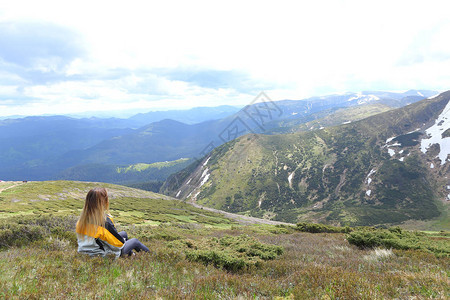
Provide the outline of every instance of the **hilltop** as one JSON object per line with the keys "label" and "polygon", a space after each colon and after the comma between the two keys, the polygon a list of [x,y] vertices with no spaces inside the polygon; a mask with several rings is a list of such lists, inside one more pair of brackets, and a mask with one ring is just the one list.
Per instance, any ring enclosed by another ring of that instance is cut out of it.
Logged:
{"label": "hilltop", "polygon": [[218,214],[210,213],[164,195],[142,190],[112,184],[89,182],[59,181],[50,181],[46,182],[0,182],[0,219],[7,219],[13,217],[37,216],[41,215],[64,216],[79,216],[87,193],[92,188],[100,186],[107,188],[111,204],[111,212],[115,217],[116,221],[123,224],[151,224],[156,225],[162,222],[196,222],[200,221],[204,224],[229,224],[234,223]]}
{"label": "hilltop", "polygon": [[0,219],[6,220],[18,217],[32,217],[48,215],[59,217],[71,217],[78,216],[83,208],[85,196],[89,190],[95,187],[103,187],[107,188],[111,204],[111,212],[114,216],[116,221],[124,225],[130,224],[139,225],[157,225],[168,222],[175,222],[199,224],[203,226],[215,226],[226,228],[234,224],[281,224],[276,222],[243,216],[212,209],[198,205],[193,205],[168,196],[144,190],[118,185],[99,182],[88,182],[66,181],[60,181],[28,182],[0,182]]}

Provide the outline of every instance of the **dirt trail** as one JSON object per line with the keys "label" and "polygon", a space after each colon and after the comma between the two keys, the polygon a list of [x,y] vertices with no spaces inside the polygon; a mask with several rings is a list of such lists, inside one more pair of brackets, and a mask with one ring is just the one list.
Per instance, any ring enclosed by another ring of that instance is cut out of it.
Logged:
{"label": "dirt trail", "polygon": [[25,184],[22,182],[17,182],[16,184],[9,186],[8,186],[4,188],[1,188],[0,186],[0,193],[1,193],[6,190],[9,189],[13,188],[20,185]]}
{"label": "dirt trail", "polygon": [[228,218],[232,219],[243,225],[258,224],[280,225],[294,225],[294,224],[263,219],[247,216],[231,213],[207,207],[205,207],[195,203],[191,203],[187,202],[195,207],[205,210],[221,214]]}

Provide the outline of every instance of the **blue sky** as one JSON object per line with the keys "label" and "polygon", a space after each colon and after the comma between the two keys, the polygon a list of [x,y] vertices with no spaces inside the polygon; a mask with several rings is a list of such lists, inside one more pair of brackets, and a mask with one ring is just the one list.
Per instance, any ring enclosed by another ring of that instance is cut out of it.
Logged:
{"label": "blue sky", "polygon": [[251,102],[260,91],[264,91],[273,99],[300,99],[312,96],[350,91],[428,89],[443,91],[449,89],[450,77],[450,20],[447,16],[450,6],[444,1],[154,1],[17,1],[0,3],[0,115],[73,114],[88,111],[139,110],[143,111],[188,108],[197,106],[242,105]]}

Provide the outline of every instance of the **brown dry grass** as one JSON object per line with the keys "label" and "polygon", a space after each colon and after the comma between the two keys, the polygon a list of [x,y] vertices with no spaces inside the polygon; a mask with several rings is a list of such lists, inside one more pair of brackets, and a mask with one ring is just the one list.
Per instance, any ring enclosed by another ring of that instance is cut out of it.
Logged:
{"label": "brown dry grass", "polygon": [[[450,260],[444,257],[438,258],[432,254],[416,251],[393,250],[390,255],[378,255],[372,250],[361,250],[349,244],[343,234],[313,234],[307,233],[273,234],[269,232],[271,227],[252,226],[248,227],[236,227],[232,230],[194,229],[185,229],[177,227],[155,228],[147,230],[129,228],[129,233],[137,236],[147,244],[152,251],[150,254],[139,254],[133,257],[115,260],[111,258],[91,258],[79,255],[74,247],[58,239],[47,240],[22,248],[13,248],[0,252],[0,298],[52,298],[56,299],[103,298],[126,299],[130,298],[197,299],[271,299],[284,296],[289,299],[426,299],[431,298],[448,299],[450,288],[449,276]],[[285,250],[284,254],[276,260],[264,262],[260,268],[252,268],[236,273],[232,273],[206,265],[185,260],[183,250],[167,248],[168,241],[155,235],[158,230],[168,232],[176,238],[200,239],[204,237],[247,234],[257,237],[261,242],[283,246]]]}

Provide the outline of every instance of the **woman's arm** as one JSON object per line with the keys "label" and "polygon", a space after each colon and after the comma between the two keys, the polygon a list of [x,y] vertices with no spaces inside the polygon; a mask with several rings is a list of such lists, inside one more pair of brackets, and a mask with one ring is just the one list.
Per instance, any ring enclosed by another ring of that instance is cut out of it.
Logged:
{"label": "woman's arm", "polygon": [[124,239],[118,232],[111,217],[108,216],[106,219],[105,226],[108,231],[115,237],[120,241],[123,243],[125,243],[125,241]]}
{"label": "woman's arm", "polygon": [[105,223],[105,227],[99,227],[99,231],[96,237],[115,247],[119,248],[123,247],[125,241],[121,235],[120,235],[115,227],[113,222],[111,218],[108,216]]}

